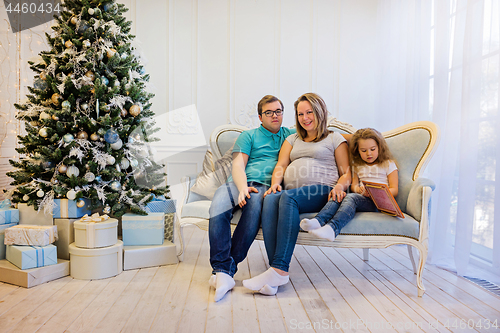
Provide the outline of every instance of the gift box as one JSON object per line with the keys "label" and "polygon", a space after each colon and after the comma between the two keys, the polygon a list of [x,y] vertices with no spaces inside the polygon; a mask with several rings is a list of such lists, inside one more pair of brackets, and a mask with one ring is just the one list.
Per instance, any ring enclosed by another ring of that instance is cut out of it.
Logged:
{"label": "gift box", "polygon": [[58,240],[54,244],[57,248],[57,256],[62,259],[69,260],[69,245],[74,242],[74,234],[75,236],[74,227],[74,222],[80,219],[62,219],[56,218],[58,219],[54,219],[54,223],[57,227],[58,235]]}
{"label": "gift box", "polygon": [[164,236],[164,213],[150,213],[146,215],[129,214],[131,213],[122,215],[122,228],[123,242],[125,246],[132,245],[159,245],[163,244]]}
{"label": "gift box", "polygon": [[55,242],[58,238],[57,230],[57,226],[46,226],[24,225],[18,225],[5,229],[5,234],[4,243],[7,245],[23,245],[42,246],[46,246]]}
{"label": "gift box", "polygon": [[147,204],[145,209],[147,213],[157,212],[161,212],[165,213],[165,220],[164,239],[169,241],[174,242],[174,227],[176,207],[176,199],[165,199],[163,195],[158,197],[155,197],[152,201]]}
{"label": "gift box", "polygon": [[101,279],[119,275],[123,270],[123,242],[118,240],[113,246],[93,249],[79,248],[73,243],[69,245],[70,261],[70,273],[73,278],[86,280],[95,279]]}
{"label": "gift box", "polygon": [[46,266],[52,265],[57,263],[57,248],[51,244],[46,246],[34,246],[12,245],[7,245],[6,250],[6,259],[13,264],[21,269],[27,269]]}
{"label": "gift box", "polygon": [[29,288],[69,275],[69,270],[70,266],[69,261],[58,259],[57,264],[36,268],[22,270],[7,260],[0,260],[0,282],[7,283],[27,288]]}
{"label": "gift box", "polygon": [[0,202],[0,225],[6,224],[17,223],[19,222],[19,210],[12,207],[11,203],[9,199],[6,199]]}
{"label": "gift box", "polygon": [[18,223],[14,223],[10,224],[0,225],[0,260],[5,259],[6,246],[4,243],[5,229],[15,226]]}
{"label": "gift box", "polygon": [[175,244],[168,241],[165,241],[162,245],[142,246],[123,246],[123,261],[124,259],[123,268],[124,270],[128,270],[148,267],[165,265],[178,263]]}
{"label": "gift box", "polygon": [[53,225],[53,219],[51,214],[44,214],[43,210],[39,212],[35,210],[33,206],[29,206],[24,203],[18,203],[17,207],[19,211],[19,225]]}
{"label": "gift box", "polygon": [[81,219],[74,222],[75,240],[75,246],[82,248],[98,248],[111,246],[117,243],[117,227],[118,223],[117,219],[110,218],[106,215],[101,216],[97,213],[89,217],[88,214]]}
{"label": "gift box", "polygon": [[[54,199],[55,206],[53,210],[53,218],[78,218],[82,217],[87,214],[87,215],[91,215],[90,204],[90,200],[85,198],[76,200],[62,199]],[[82,200],[86,203],[83,207],[77,207],[77,201]]]}

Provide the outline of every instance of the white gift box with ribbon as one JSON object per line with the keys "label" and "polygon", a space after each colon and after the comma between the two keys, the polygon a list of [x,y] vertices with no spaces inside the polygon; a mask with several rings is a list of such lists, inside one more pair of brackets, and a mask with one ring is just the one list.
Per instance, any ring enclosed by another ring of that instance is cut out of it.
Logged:
{"label": "white gift box with ribbon", "polygon": [[74,278],[87,280],[108,278],[120,274],[123,270],[123,242],[119,240],[112,246],[92,249],[75,247],[75,243],[69,244],[70,262],[70,275]]}
{"label": "white gift box with ribbon", "polygon": [[118,219],[110,218],[106,215],[101,216],[97,213],[90,216],[86,215],[79,220],[74,222],[75,241],[74,246],[82,248],[98,248],[112,246],[117,243],[117,233]]}

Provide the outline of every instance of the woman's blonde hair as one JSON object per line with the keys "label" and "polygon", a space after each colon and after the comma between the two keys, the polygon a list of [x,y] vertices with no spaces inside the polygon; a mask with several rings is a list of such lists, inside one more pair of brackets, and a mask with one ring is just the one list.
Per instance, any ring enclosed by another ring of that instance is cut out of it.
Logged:
{"label": "woman's blonde hair", "polygon": [[301,126],[298,119],[298,115],[297,108],[299,103],[303,101],[307,101],[311,104],[313,112],[317,121],[317,133],[316,138],[312,141],[316,142],[320,141],[328,136],[330,132],[327,128],[328,112],[326,104],[322,98],[318,95],[314,93],[306,93],[299,97],[294,104],[295,110],[295,116],[297,133],[300,139],[303,140],[307,137],[307,131]]}
{"label": "woman's blonde hair", "polygon": [[384,138],[380,132],[372,128],[363,128],[365,129],[360,129],[355,132],[349,141],[349,150],[351,162],[354,168],[363,165],[367,164],[362,159],[359,153],[359,141],[362,140],[373,139],[377,143],[378,147],[378,155],[377,159],[375,163],[382,165],[391,161],[395,161]]}

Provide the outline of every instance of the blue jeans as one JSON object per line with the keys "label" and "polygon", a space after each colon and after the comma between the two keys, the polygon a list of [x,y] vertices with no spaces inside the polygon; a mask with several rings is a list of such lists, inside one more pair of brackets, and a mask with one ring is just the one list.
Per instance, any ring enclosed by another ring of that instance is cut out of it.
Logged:
{"label": "blue jeans", "polygon": [[328,224],[334,231],[336,236],[338,236],[341,230],[348,222],[354,218],[356,211],[369,212],[374,212],[378,211],[371,198],[362,195],[357,193],[349,193],[343,200],[340,205],[334,201],[329,201],[318,214],[315,218],[318,220],[321,225]]}
{"label": "blue jeans", "polygon": [[269,186],[254,182],[248,182],[248,187],[254,187],[260,192],[256,193],[250,193],[250,199],[246,198],[246,204],[242,209],[242,215],[231,238],[231,227],[230,223],[235,209],[240,209],[238,205],[238,198],[239,192],[236,186],[232,181],[219,187],[215,193],[210,207],[209,232],[210,256],[210,263],[213,269],[213,274],[221,271],[233,277],[236,272],[238,263],[244,260],[251,245],[258,231],[260,226],[263,196]]}
{"label": "blue jeans", "polygon": [[300,221],[299,214],[319,211],[327,202],[329,193],[333,187],[323,185],[311,185],[269,194],[264,200],[262,211],[262,228],[266,250],[268,257],[270,266],[288,272],[289,266],[300,228]]}

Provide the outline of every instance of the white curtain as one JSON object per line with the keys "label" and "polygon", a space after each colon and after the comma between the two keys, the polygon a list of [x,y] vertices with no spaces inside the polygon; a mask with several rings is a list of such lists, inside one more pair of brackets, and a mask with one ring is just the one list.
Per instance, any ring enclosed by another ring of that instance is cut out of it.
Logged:
{"label": "white curtain", "polygon": [[[438,124],[441,130],[441,141],[425,176],[430,177],[437,185],[433,194],[430,233],[430,251],[429,262],[457,271],[458,274],[500,281],[500,176],[500,148],[499,73],[500,9],[499,0],[380,0],[378,16],[379,21],[381,85],[379,110],[384,119],[392,119],[391,128],[413,121],[422,120],[431,120]],[[488,277],[478,271],[474,267],[479,267],[488,271]]]}

